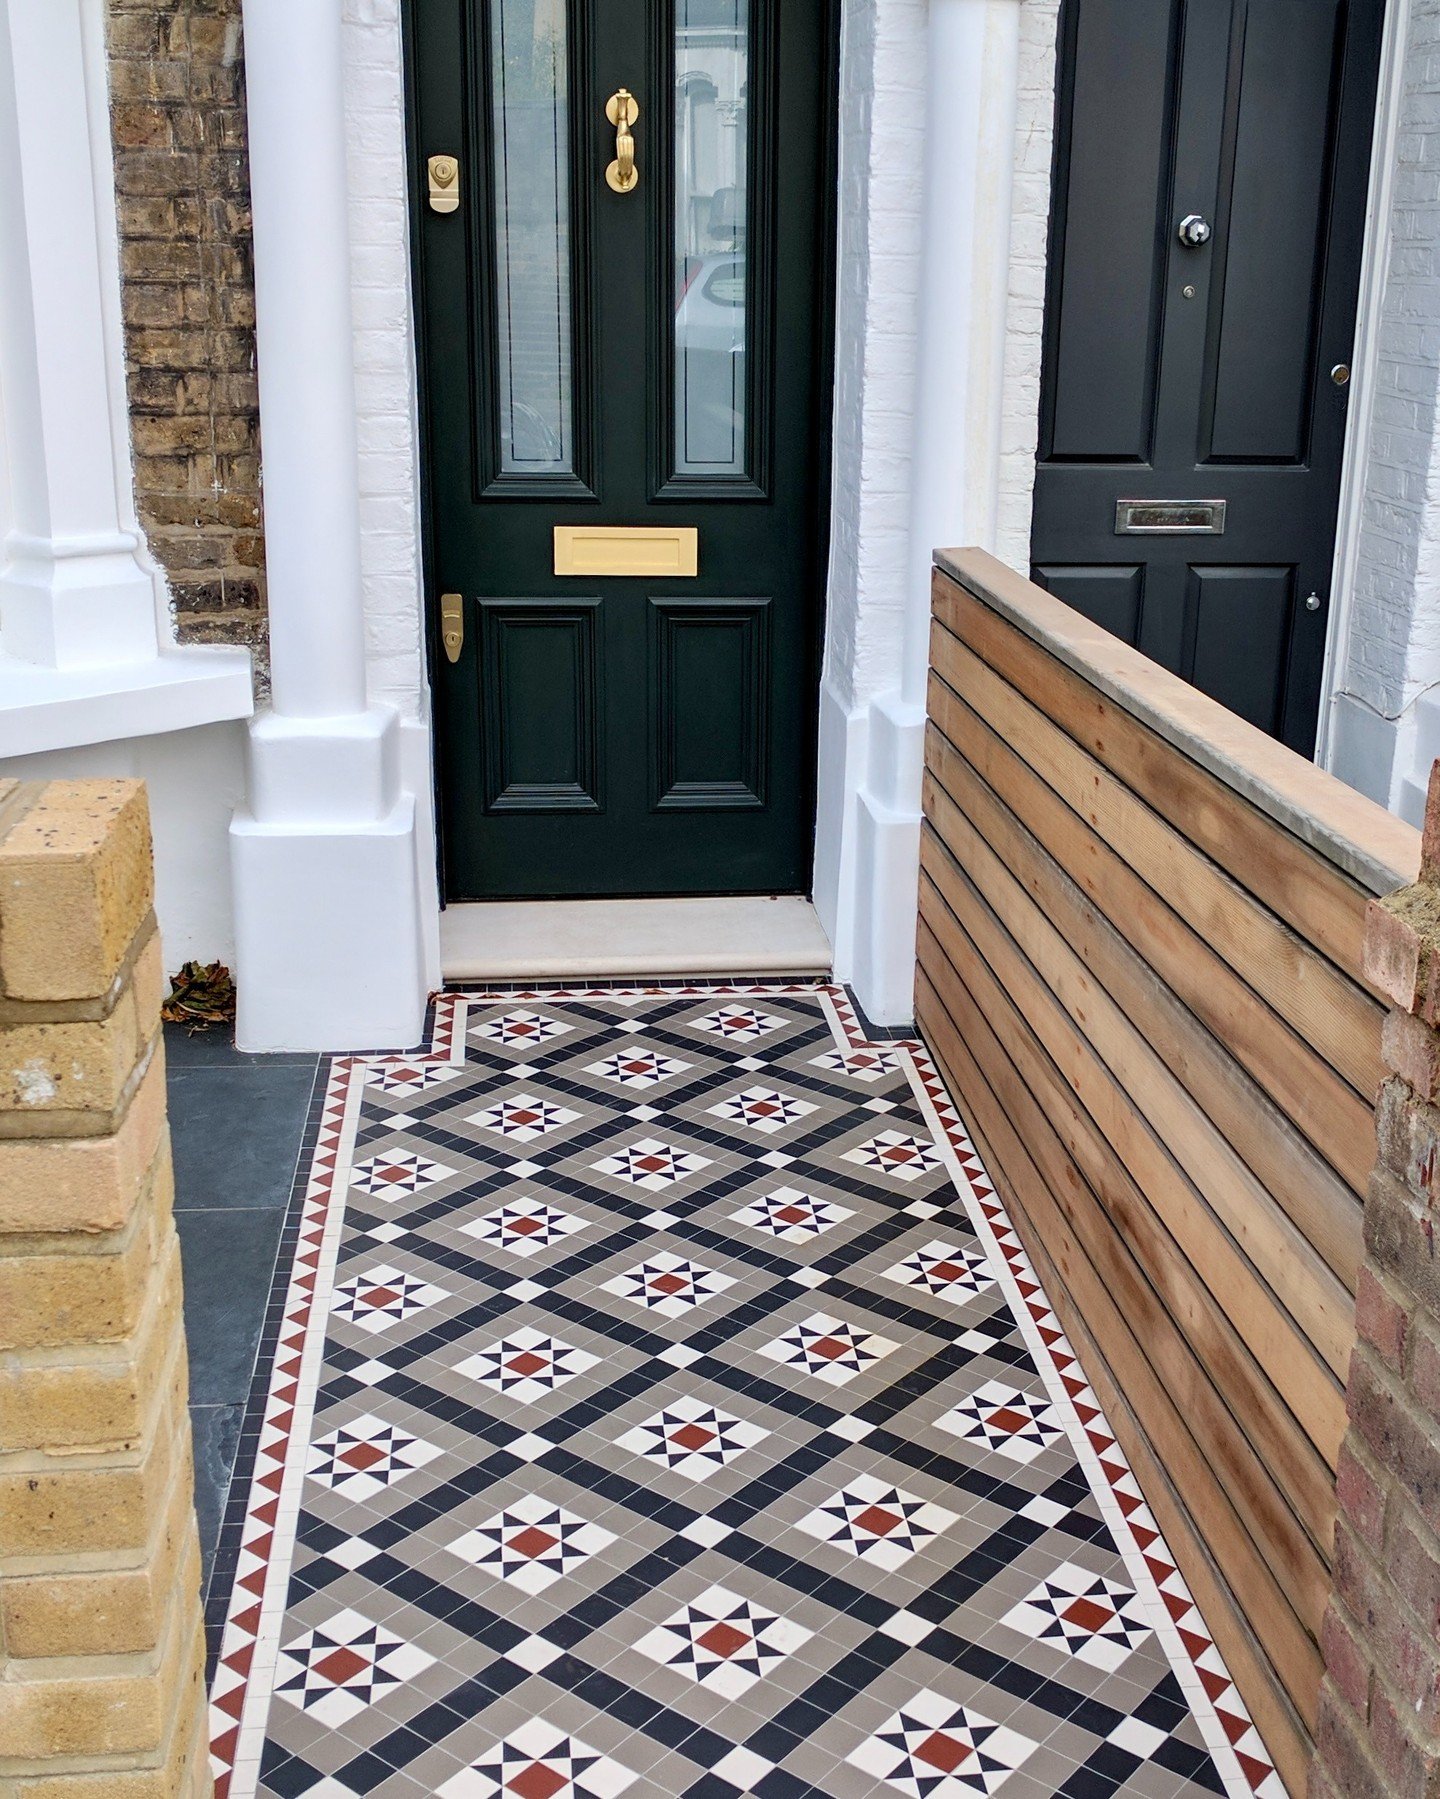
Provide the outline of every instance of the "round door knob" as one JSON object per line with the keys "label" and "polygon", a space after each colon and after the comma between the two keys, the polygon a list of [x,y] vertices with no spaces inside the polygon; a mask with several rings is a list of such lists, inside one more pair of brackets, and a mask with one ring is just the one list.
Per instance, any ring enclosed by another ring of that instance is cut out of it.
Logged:
{"label": "round door knob", "polygon": [[1192,213],[1183,218],[1178,227],[1179,242],[1188,247],[1199,247],[1209,241],[1212,233],[1211,226],[1201,215]]}
{"label": "round door knob", "polygon": [[1307,597],[1304,603],[1307,611],[1316,612],[1320,610],[1322,603],[1321,599],[1317,592],[1312,591]]}

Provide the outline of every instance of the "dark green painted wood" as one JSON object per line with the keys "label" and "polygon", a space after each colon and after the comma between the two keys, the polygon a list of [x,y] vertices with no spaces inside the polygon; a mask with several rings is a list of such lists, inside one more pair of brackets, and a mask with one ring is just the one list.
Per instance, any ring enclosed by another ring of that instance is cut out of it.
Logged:
{"label": "dark green painted wood", "polygon": [[[1063,0],[1042,412],[1031,551],[1039,583],[1307,756],[1315,746],[1348,390],[1331,382],[1332,366],[1351,362],[1383,0]],[[1153,537],[1115,534],[1118,499],[1227,500],[1225,535]],[[1188,213],[1201,213],[1214,233],[1201,249],[1181,246],[1176,227]]]}
{"label": "dark green painted wood", "polygon": [[[437,722],[443,872],[447,898],[808,890],[814,810],[814,739],[828,494],[835,24],[830,0],[750,0],[748,300],[746,395],[755,430],[742,479],[673,477],[667,349],[675,315],[671,287],[672,0],[569,0],[576,477],[501,477],[493,432],[495,274],[487,184],[486,0],[411,0],[413,196],[430,539],[428,585]],[[558,578],[552,572],[552,527],[593,523],[697,526],[701,574],[691,581]],[[617,196],[603,182],[616,135],[603,116],[604,100],[622,84],[638,97],[637,191]],[[462,158],[462,209],[442,217],[425,205],[425,159],[443,151]],[[445,590],[465,596],[465,649],[453,667],[438,651],[438,599]]]}

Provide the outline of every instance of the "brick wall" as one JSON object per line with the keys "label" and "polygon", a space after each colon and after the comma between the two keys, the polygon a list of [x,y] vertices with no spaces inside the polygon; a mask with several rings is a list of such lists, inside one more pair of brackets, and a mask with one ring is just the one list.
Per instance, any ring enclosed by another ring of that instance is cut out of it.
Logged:
{"label": "brick wall", "polygon": [[1440,1201],[1440,767],[1437,762],[1431,776],[1419,883],[1371,906],[1366,931],[1366,974],[1393,1002],[1382,1043],[1389,1075],[1380,1092],[1376,1115],[1378,1158],[1364,1206],[1365,1253],[1357,1288],[1358,1341],[1350,1365],[1347,1395],[1348,1427],[1339,1462],[1333,1591],[1321,1634],[1325,1663],[1310,1799],[1426,1799],[1440,1791],[1440,1269],[1435,1238]]}
{"label": "brick wall", "polygon": [[13,1799],[202,1799],[213,1790],[206,1757],[199,1554],[194,1513],[186,1365],[159,1013],[164,974],[153,914],[150,831],[143,785],[133,780],[22,784],[0,780],[0,1795]]}
{"label": "brick wall", "polygon": [[151,547],[169,577],[181,641],[248,643],[264,662],[265,602],[240,0],[107,0],[112,116],[122,275],[122,300],[139,514]]}

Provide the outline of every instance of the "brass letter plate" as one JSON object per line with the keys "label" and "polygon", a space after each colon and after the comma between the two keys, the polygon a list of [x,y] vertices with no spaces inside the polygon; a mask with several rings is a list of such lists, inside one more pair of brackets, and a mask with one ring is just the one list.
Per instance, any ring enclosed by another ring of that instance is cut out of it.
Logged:
{"label": "brass letter plate", "polygon": [[1116,501],[1115,534],[1224,534],[1227,502],[1223,499],[1185,501],[1132,499]]}
{"label": "brass letter plate", "polygon": [[558,576],[601,576],[658,578],[695,577],[698,572],[698,529],[694,527],[616,527],[596,526],[554,526],[554,573]]}

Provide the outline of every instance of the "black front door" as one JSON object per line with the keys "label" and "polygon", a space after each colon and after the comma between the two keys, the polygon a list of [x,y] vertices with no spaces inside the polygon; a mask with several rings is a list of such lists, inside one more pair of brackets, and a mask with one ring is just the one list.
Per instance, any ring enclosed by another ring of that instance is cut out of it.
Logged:
{"label": "black front door", "polygon": [[1042,585],[1305,755],[1313,751],[1327,620],[1383,0],[1064,0],[1041,425],[1032,540],[1033,575]]}
{"label": "black front door", "polygon": [[813,821],[813,747],[828,452],[832,38],[826,0],[411,0],[415,162],[444,869],[448,897],[805,891]]}

